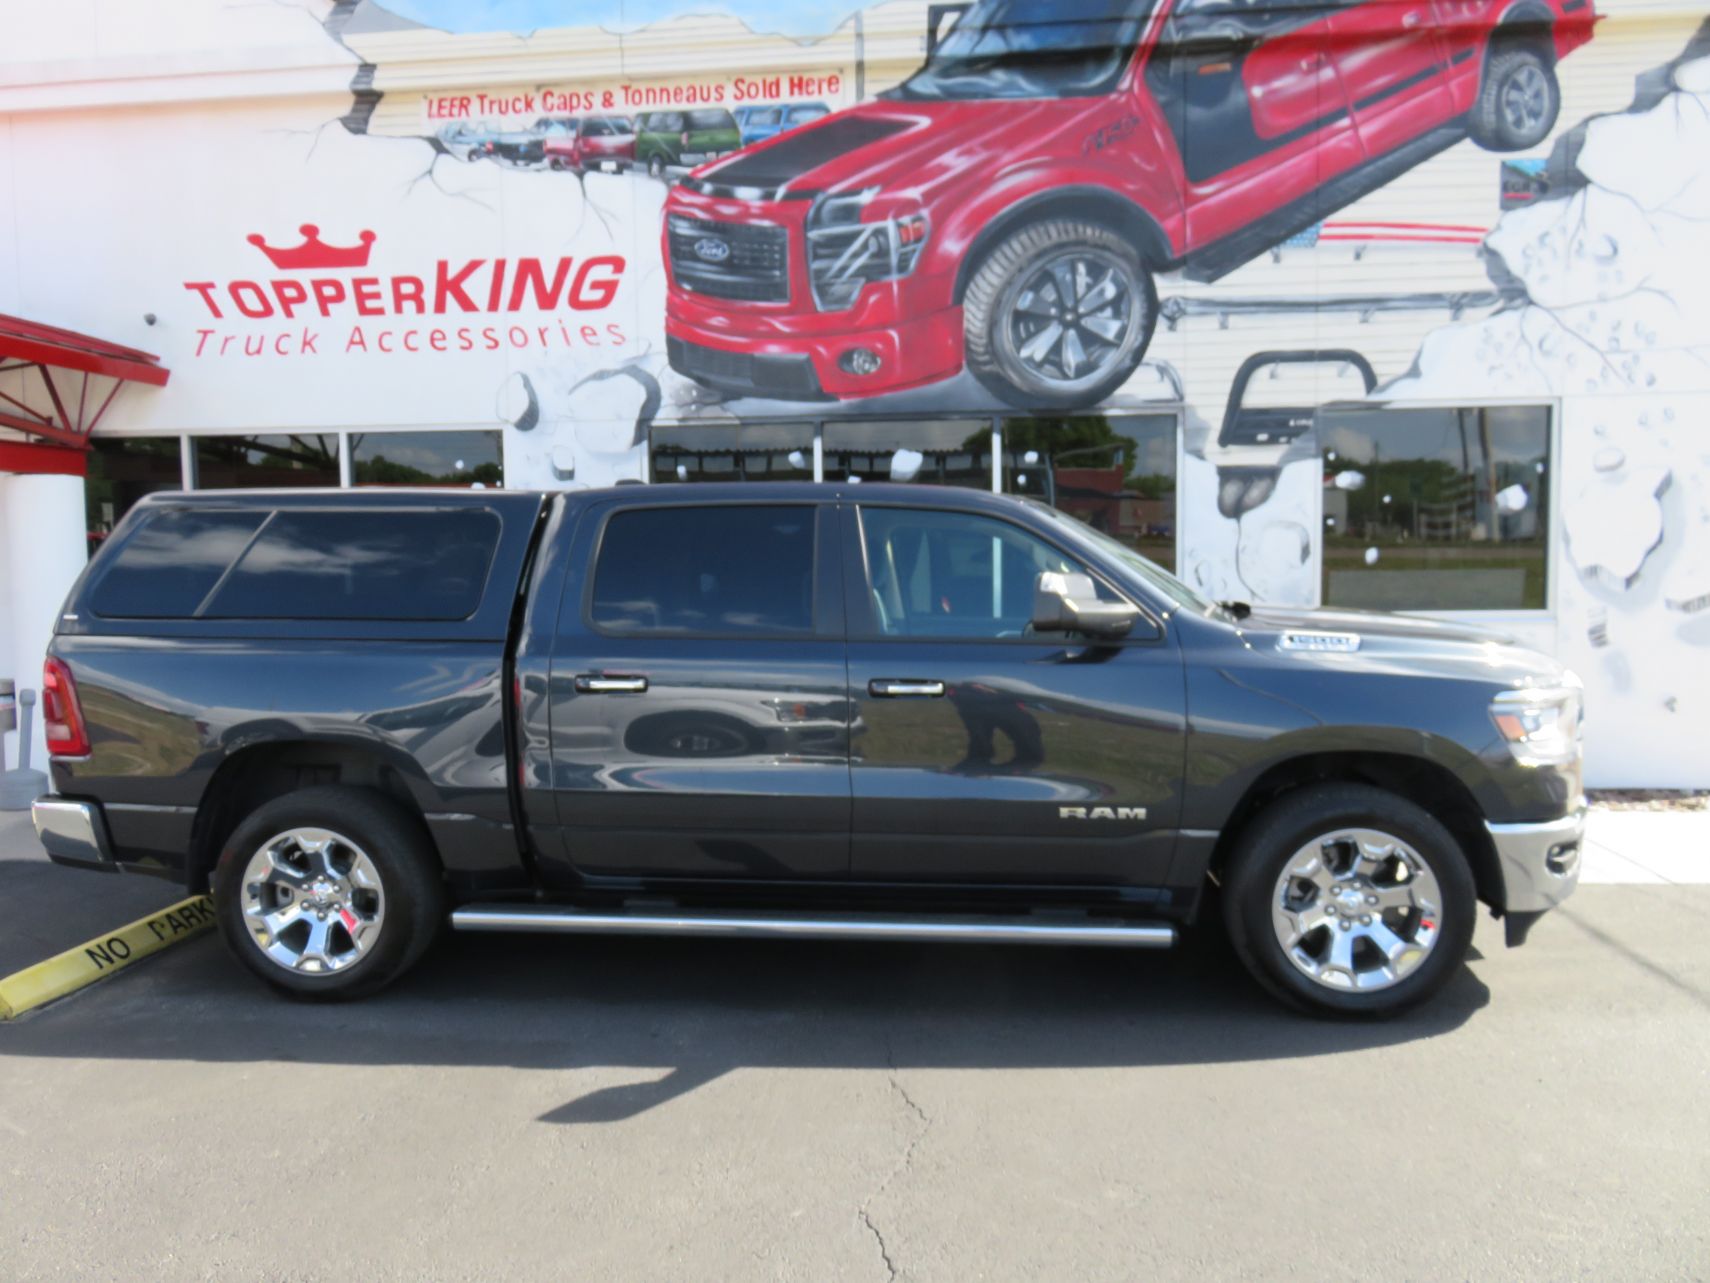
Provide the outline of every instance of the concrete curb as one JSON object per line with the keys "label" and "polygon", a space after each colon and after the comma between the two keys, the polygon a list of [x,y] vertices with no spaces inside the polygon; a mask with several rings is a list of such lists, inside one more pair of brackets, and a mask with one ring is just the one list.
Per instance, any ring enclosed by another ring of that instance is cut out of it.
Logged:
{"label": "concrete curb", "polygon": [[179,941],[188,939],[215,925],[212,901],[204,895],[180,901],[154,914],[131,923],[106,936],[68,950],[0,979],[0,1021],[7,1020],[85,987]]}

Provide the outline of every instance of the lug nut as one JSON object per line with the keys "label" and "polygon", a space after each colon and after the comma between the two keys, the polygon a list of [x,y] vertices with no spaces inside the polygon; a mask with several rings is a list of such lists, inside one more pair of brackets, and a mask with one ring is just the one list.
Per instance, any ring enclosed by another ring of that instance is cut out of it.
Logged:
{"label": "lug nut", "polygon": [[1350,929],[1352,923],[1346,919],[1340,920],[1340,926],[1343,931],[1346,931]]}
{"label": "lug nut", "polygon": [[1363,925],[1368,925],[1371,923],[1371,919],[1369,915],[1362,915],[1360,920]]}
{"label": "lug nut", "polygon": [[1378,899],[1376,895],[1368,895],[1366,898],[1368,904],[1375,905],[1378,903]]}

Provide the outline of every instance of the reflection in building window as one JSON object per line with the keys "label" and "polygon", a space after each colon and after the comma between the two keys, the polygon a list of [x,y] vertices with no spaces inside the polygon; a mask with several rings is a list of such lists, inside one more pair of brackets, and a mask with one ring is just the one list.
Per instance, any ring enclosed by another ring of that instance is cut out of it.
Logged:
{"label": "reflection in building window", "polygon": [[813,480],[813,425],[809,423],[760,423],[756,424],[718,424],[654,427],[651,436],[651,477],[656,482],[686,481],[691,482],[780,480]]}
{"label": "reflection in building window", "polygon": [[1327,407],[1318,413],[1317,434],[1324,461],[1323,603],[1387,610],[1509,610],[1546,608],[1550,413],[1545,407],[1427,408]]}
{"label": "reflection in building window", "polygon": [[1005,492],[1035,496],[1128,545],[1161,567],[1175,569],[1177,417],[1172,413],[1005,419],[1002,426]]}
{"label": "reflection in building window", "polygon": [[174,437],[143,438],[94,438],[89,445],[85,491],[88,550],[92,557],[123,516],[140,498],[154,492],[183,490],[180,438]]}
{"label": "reflection in building window", "polygon": [[200,489],[266,488],[283,487],[336,487],[340,484],[337,434],[309,434],[240,436],[203,436],[195,438],[195,486]]}
{"label": "reflection in building window", "polygon": [[501,486],[503,478],[501,436],[497,431],[438,430],[418,432],[357,433],[350,437],[353,483],[359,486]]}
{"label": "reflection in building window", "polygon": [[824,477],[825,481],[902,482],[962,486],[990,491],[992,484],[990,420],[982,418],[954,419],[828,421],[823,426]]}

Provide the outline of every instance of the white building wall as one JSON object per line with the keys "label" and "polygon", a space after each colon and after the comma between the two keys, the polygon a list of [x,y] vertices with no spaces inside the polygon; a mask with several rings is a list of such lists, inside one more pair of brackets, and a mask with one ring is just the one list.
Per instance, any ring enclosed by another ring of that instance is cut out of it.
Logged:
{"label": "white building wall", "polygon": [[[20,689],[40,690],[42,661],[67,592],[85,563],[83,479],[72,475],[26,476],[0,474],[0,554],[4,559],[0,577],[0,599],[7,611],[0,619],[0,672],[12,676]],[[34,712],[32,766],[45,771],[47,762],[39,702]],[[16,767],[20,762],[18,734],[7,734],[7,766]]]}

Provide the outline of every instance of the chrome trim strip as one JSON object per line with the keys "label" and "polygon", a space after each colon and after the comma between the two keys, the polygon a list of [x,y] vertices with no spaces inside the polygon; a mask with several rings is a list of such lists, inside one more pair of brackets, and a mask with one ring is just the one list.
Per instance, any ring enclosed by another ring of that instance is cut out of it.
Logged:
{"label": "chrome trim strip", "polygon": [[50,857],[56,861],[112,870],[116,867],[105,819],[98,804],[45,796],[32,802],[32,820],[40,841]]}
{"label": "chrome trim strip", "polygon": [[1028,944],[1075,944],[1167,949],[1176,943],[1176,928],[1163,924],[1125,924],[1108,920],[1079,923],[1051,923],[999,918],[885,917],[866,918],[798,915],[593,912],[567,908],[473,904],[454,910],[451,917],[453,928],[472,931],[613,934],[659,934],[745,938],[812,938],[940,941]]}
{"label": "chrome trim strip", "polygon": [[1583,805],[1570,814],[1552,821],[1508,824],[1486,823],[1502,870],[1504,889],[1504,911],[1513,913],[1546,911],[1564,901],[1576,886],[1579,876],[1587,813]]}

